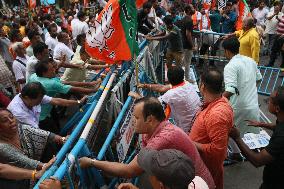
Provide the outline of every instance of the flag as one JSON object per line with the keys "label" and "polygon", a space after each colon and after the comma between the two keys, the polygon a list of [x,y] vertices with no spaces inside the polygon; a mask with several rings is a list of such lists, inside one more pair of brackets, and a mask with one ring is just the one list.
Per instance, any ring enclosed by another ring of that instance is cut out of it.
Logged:
{"label": "flag", "polygon": [[89,0],[88,2],[88,0],[84,0],[83,5],[84,3],[84,7],[87,7],[88,5]]}
{"label": "flag", "polygon": [[29,9],[34,9],[36,6],[36,0],[29,0]]}
{"label": "flag", "polygon": [[243,21],[246,17],[250,17],[251,15],[250,10],[246,2],[246,0],[240,0],[239,3],[239,9],[238,18],[236,24],[236,28],[237,30],[241,30],[242,29],[242,25]]}
{"label": "flag", "polygon": [[223,9],[226,5],[227,1],[225,0],[218,0],[218,9]]}
{"label": "flag", "polygon": [[136,53],[136,56],[139,50],[137,40],[137,7],[141,7],[144,1],[140,0],[136,2],[132,0],[109,0],[109,1],[104,8],[97,18],[95,22],[95,26],[90,26],[90,28],[86,35],[86,41],[85,48],[88,53],[91,57],[95,58],[110,64],[118,63],[122,61],[127,61],[132,59]]}

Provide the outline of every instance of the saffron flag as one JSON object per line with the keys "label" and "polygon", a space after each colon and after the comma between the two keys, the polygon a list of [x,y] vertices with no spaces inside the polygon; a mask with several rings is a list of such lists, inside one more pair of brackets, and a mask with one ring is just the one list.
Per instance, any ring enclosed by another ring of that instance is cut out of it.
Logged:
{"label": "saffron flag", "polygon": [[240,0],[239,3],[239,9],[238,18],[236,24],[236,28],[237,30],[241,30],[242,29],[242,25],[243,21],[246,17],[250,17],[251,15],[250,10],[245,0]]}
{"label": "saffron flag", "polygon": [[83,4],[85,8],[86,7],[87,7],[89,2],[87,1],[89,0],[84,0]]}
{"label": "saffron flag", "polygon": [[86,41],[85,48],[88,53],[91,57],[95,58],[110,64],[119,63],[122,61],[127,61],[132,59],[134,55],[138,53],[137,32],[137,7],[141,7],[144,1],[140,0],[136,2],[132,0],[109,0],[109,1],[104,8],[97,18],[95,22],[95,26],[90,26],[90,28],[86,35]]}
{"label": "saffron flag", "polygon": [[36,0],[31,0],[27,1],[29,2],[29,9],[34,9],[36,6]]}

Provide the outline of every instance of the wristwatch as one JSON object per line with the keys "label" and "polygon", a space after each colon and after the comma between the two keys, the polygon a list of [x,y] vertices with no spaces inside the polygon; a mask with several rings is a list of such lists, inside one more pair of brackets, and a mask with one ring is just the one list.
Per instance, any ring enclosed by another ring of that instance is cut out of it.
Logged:
{"label": "wristwatch", "polygon": [[64,144],[66,140],[66,137],[61,137],[62,144]]}

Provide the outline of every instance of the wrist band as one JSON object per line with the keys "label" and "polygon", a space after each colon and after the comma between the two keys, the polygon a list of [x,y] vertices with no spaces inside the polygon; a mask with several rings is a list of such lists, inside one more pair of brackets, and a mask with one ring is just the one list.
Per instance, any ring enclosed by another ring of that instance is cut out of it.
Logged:
{"label": "wrist band", "polygon": [[32,181],[35,181],[37,179],[35,177],[37,172],[35,169],[32,173]]}

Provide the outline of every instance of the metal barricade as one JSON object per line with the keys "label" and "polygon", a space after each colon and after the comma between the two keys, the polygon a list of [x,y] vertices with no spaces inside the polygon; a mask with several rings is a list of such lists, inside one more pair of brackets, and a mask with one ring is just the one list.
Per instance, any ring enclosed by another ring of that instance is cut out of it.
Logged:
{"label": "metal barricade", "polygon": [[[92,103],[87,105],[81,109],[81,112],[77,112],[72,119],[68,122],[67,127],[63,130],[64,134],[73,129],[74,124],[78,124],[71,133],[69,138],[57,155],[56,161],[49,170],[48,169],[34,188],[38,188],[39,183],[50,176],[54,176],[61,180],[66,177],[70,188],[74,188],[74,180],[79,180],[80,188],[106,188],[107,184],[99,171],[93,168],[85,171],[81,170],[78,164],[78,158],[82,156],[89,156],[96,157],[96,153],[98,159],[105,159],[113,161],[119,161],[126,162],[132,160],[133,152],[136,148],[132,141],[138,139],[134,134],[134,129],[129,126],[129,117],[131,118],[133,104],[133,100],[128,95],[129,90],[137,85],[130,86],[130,78],[135,77],[134,66],[133,62],[122,66],[120,71],[108,74],[99,90],[95,96],[91,97]],[[144,81],[143,75],[147,78],[158,82],[157,71],[157,66],[163,68],[162,62],[160,57],[160,45],[158,44],[152,47],[152,54],[150,54],[146,41],[140,44],[141,56],[136,57],[139,62],[139,80]],[[127,146],[124,150],[125,154],[120,153],[121,146]]]}
{"label": "metal barricade", "polygon": [[209,64],[218,63],[222,63],[227,62],[226,58],[224,56],[224,51],[222,47],[221,46],[221,42],[220,37],[224,36],[226,34],[222,33],[218,33],[206,30],[198,31],[194,30],[193,35],[194,47],[194,51],[193,56],[198,64],[198,65],[203,66],[203,64],[209,62]]}
{"label": "metal barricade", "polygon": [[258,86],[258,93],[263,95],[267,95],[269,96],[277,87],[282,86],[283,86],[284,82],[284,79],[282,75],[281,77],[281,70],[282,69],[269,67],[260,66],[258,67],[262,75],[262,79],[259,85]]}

